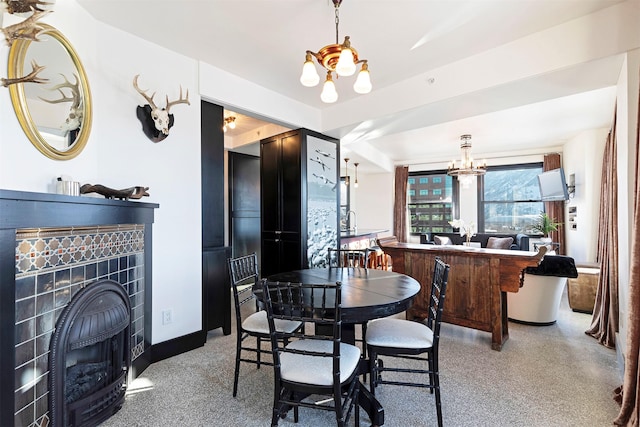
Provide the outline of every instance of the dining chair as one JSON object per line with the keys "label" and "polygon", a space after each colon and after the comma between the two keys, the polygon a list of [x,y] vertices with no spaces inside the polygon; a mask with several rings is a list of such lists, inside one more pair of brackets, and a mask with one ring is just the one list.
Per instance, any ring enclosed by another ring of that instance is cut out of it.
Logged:
{"label": "dining chair", "polygon": [[[369,257],[372,251],[370,248],[360,249],[328,248],[327,250],[328,264],[329,268],[335,267],[338,268],[350,267],[355,268],[361,268],[368,269],[370,261]],[[363,322],[361,325],[361,339],[356,338],[356,341],[362,343],[362,357],[366,359],[366,346],[364,343],[367,327],[367,322]]]}
{"label": "dining chair", "polygon": [[[272,365],[271,361],[263,361],[260,355],[272,353],[269,348],[262,349],[262,340],[269,341],[269,328],[266,311],[260,309],[254,291],[254,286],[259,285],[259,278],[257,256],[255,252],[248,255],[228,259],[228,267],[233,290],[235,308],[237,337],[233,393],[236,398],[239,378],[240,362],[255,364],[258,370],[261,365]],[[299,321],[278,321],[277,326],[279,330],[290,333],[301,329],[304,325]],[[251,337],[256,339],[255,346],[251,346],[245,340]],[[254,354],[255,358],[243,357],[243,352]]]}
{"label": "dining chair", "polygon": [[[262,286],[263,299],[266,307],[274,365],[274,385],[273,408],[271,426],[277,426],[279,419],[284,418],[292,406],[294,410],[294,421],[298,423],[299,407],[303,407],[335,412],[338,427],[344,426],[354,411],[355,426],[359,425],[359,406],[358,402],[359,388],[358,367],[361,353],[358,347],[342,342],[341,335],[341,284],[308,284],[285,282],[273,282],[263,279]],[[296,333],[281,332],[276,327],[276,321],[297,321],[316,326]],[[305,332],[318,327],[332,330],[330,335],[310,333]],[[328,396],[328,398],[312,402],[306,399],[310,395]],[[289,344],[284,343],[287,338],[292,339]]]}
{"label": "dining chair", "polygon": [[[366,337],[367,348],[370,358],[370,392],[375,396],[375,388],[380,384],[386,384],[429,388],[431,393],[435,393],[436,407],[438,426],[442,426],[442,416],[438,361],[440,329],[450,266],[443,262],[440,258],[436,257],[431,287],[428,314],[426,323],[395,318],[387,318],[379,319],[369,322]],[[393,358],[408,359],[427,363],[427,368],[405,368],[386,366],[378,356],[387,356]],[[410,374],[410,378],[404,378],[394,381],[382,379],[382,371],[397,372]],[[421,376],[416,374],[428,374],[428,382],[418,380]]]}
{"label": "dining chair", "polygon": [[362,249],[327,248],[327,265],[330,267],[355,267],[368,268],[370,261],[370,254],[371,250],[367,248]]}

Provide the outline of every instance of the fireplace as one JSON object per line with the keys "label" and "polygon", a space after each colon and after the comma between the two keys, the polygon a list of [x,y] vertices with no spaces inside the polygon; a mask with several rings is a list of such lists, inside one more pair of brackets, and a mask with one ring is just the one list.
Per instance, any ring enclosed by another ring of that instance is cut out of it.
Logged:
{"label": "fireplace", "polygon": [[[109,380],[112,386],[105,399],[120,399],[124,387],[151,363],[151,232],[156,204],[95,198],[0,190],[0,378],[0,426],[43,427],[55,422],[62,394],[58,392],[52,405],[53,388],[62,383],[50,373],[50,364],[61,354],[50,346],[67,306],[98,284],[108,280],[119,287],[108,299],[115,303],[111,310],[125,311],[121,301],[128,300],[129,319],[122,319],[128,326],[118,332],[112,329],[106,335],[114,334],[98,343],[87,345],[89,338],[76,342],[68,358],[95,362],[91,355],[101,352],[126,353],[111,369],[120,373]],[[77,374],[67,372],[68,359],[64,363],[65,376]],[[84,372],[90,372],[96,365],[90,365]]]}
{"label": "fireplace", "polygon": [[79,291],[61,313],[51,340],[49,359],[49,396],[50,420],[53,427],[62,426],[66,427],[96,425],[108,418],[122,406],[127,383],[127,374],[130,363],[130,312],[129,297],[120,284],[110,280],[100,280]]}

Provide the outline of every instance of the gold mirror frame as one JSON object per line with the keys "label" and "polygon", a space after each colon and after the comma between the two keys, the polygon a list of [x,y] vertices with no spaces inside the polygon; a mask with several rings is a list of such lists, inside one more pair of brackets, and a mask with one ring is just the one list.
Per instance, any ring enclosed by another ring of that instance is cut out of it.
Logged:
{"label": "gold mirror frame", "polygon": [[[74,141],[68,149],[60,150],[50,144],[40,131],[37,123],[35,123],[28,105],[23,82],[10,85],[9,89],[12,103],[19,122],[26,135],[33,145],[44,155],[54,160],[68,160],[77,156],[83,149],[87,142],[91,130],[92,114],[92,104],[90,90],[86,74],[79,58],[73,47],[63,34],[55,28],[47,24],[39,23],[44,29],[39,35],[40,38],[47,35],[58,42],[66,51],[77,73],[82,95],[83,115],[82,125]],[[25,75],[25,61],[31,43],[43,43],[35,41],[18,39],[13,41],[9,53],[7,78],[17,78]],[[51,68],[53,64],[39,63],[39,65]]]}

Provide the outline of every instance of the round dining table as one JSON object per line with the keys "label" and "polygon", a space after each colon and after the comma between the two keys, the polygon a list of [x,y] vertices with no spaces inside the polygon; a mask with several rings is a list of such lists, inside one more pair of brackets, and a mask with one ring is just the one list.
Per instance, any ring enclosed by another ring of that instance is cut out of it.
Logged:
{"label": "round dining table", "polygon": [[295,282],[309,284],[323,284],[341,282],[342,322],[349,324],[363,323],[369,320],[385,317],[402,312],[410,307],[414,297],[420,290],[420,283],[411,277],[406,275],[385,270],[358,268],[314,268],[280,273],[269,276],[268,281]]}
{"label": "round dining table", "polygon": [[[355,343],[355,336],[354,325],[364,323],[370,320],[385,317],[405,311],[410,307],[413,300],[420,290],[420,283],[411,277],[406,275],[385,270],[358,268],[315,268],[279,273],[270,276],[266,279],[270,281],[291,282],[313,284],[341,283],[341,295],[343,334],[343,341]],[[384,411],[382,406],[370,392],[367,388],[361,385],[359,399],[360,405],[368,414],[373,426],[379,426],[384,424]],[[365,375],[369,370],[369,360],[363,360],[360,372]]]}

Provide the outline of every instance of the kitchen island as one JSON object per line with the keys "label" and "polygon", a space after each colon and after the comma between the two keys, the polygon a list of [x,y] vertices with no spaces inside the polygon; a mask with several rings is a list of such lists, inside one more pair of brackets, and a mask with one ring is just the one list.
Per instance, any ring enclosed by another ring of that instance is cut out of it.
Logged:
{"label": "kitchen island", "polygon": [[421,289],[407,313],[407,319],[425,319],[427,315],[430,287],[434,264],[434,258],[438,257],[451,266],[443,315],[444,322],[492,333],[491,348],[500,351],[509,337],[508,328],[506,292],[518,292],[521,286],[521,275],[524,268],[537,265],[547,250],[542,246],[538,252],[479,248],[453,245],[446,246],[397,242],[392,239],[381,239],[378,246],[393,259],[393,271],[411,276],[420,282]]}
{"label": "kitchen island", "polygon": [[347,247],[351,249],[362,249],[371,247],[376,245],[376,241],[378,234],[388,232],[388,229],[356,229],[354,230],[349,230],[341,231],[340,236],[340,243],[341,247]]}

